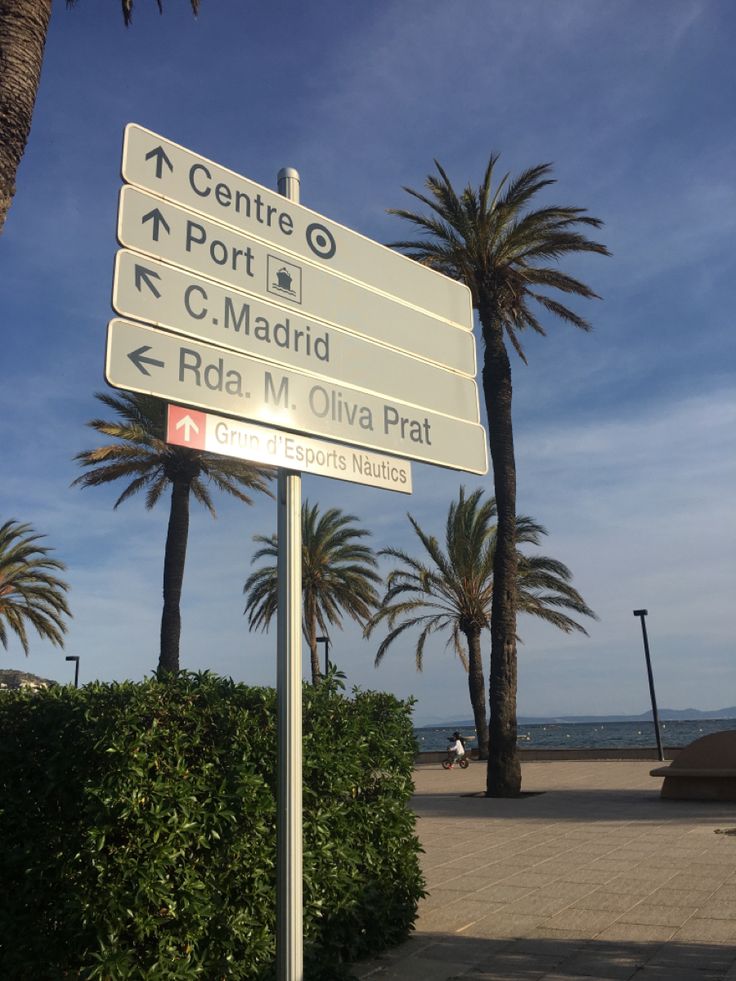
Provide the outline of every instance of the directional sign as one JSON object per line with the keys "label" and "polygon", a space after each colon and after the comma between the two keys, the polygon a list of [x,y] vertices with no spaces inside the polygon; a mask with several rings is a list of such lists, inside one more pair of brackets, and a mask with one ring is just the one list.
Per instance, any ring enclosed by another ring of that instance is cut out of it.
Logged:
{"label": "directional sign", "polygon": [[167,442],[252,462],[334,478],[409,494],[412,490],[411,465],[408,461],[258,425],[175,405],[168,405]]}
{"label": "directional sign", "polygon": [[482,426],[392,400],[350,389],[305,373],[283,369],[250,356],[219,349],[137,324],[113,319],[108,330],[106,380],[114,387],[150,394],[162,398],[298,432],[327,438],[420,461],[481,474],[487,473],[486,435]]}
{"label": "directional sign", "polygon": [[297,312],[352,331],[452,369],[470,374],[475,373],[475,342],[472,334],[352,281],[335,275],[315,265],[275,251],[258,240],[210,221],[132,187],[124,187],[121,192],[117,237],[121,244],[141,253],[170,262],[266,300],[277,302]]}
{"label": "directional sign", "polygon": [[[235,290],[176,268],[122,249],[117,255],[113,288],[113,306],[119,314],[161,326],[198,339],[269,360],[284,367],[312,372],[336,382],[475,422],[479,422],[477,385],[473,377],[448,371],[436,365],[304,316],[299,309],[291,310]],[[453,328],[449,338],[465,341],[467,335]]]}
{"label": "directional sign", "polygon": [[334,222],[135,124],[126,127],[123,150],[122,175],[125,181],[242,231],[295,256],[314,262],[335,273],[347,276],[467,329],[472,329],[472,305],[468,288]]}

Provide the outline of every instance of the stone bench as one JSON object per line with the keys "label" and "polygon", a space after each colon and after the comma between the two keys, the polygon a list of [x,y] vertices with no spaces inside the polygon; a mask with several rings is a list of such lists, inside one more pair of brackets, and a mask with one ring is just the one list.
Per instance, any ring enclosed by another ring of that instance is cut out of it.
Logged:
{"label": "stone bench", "polygon": [[652,776],[664,778],[661,794],[662,798],[672,799],[736,801],[736,730],[726,730],[701,737],[682,749],[675,760],[667,766],[659,767],[650,771]]}

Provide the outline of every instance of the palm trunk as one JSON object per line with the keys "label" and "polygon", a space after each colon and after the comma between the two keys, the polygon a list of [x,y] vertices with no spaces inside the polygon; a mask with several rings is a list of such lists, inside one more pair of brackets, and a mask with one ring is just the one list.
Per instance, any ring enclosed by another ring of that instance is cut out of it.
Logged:
{"label": "palm trunk", "polygon": [[312,680],[312,684],[316,687],[320,685],[322,678],[319,661],[318,649],[316,637],[317,631],[317,619],[313,601],[308,598],[306,604],[306,611],[307,640],[310,652],[310,656]]}
{"label": "palm trunk", "polygon": [[52,0],[0,0],[0,234],[15,193],[16,174],[28,141],[40,78]]}
{"label": "palm trunk", "polygon": [[171,505],[165,551],[163,583],[163,598],[164,602],[161,624],[161,643],[158,670],[160,675],[179,671],[179,650],[181,627],[180,604],[188,538],[190,480],[174,480],[172,487]]}
{"label": "palm trunk", "polygon": [[511,370],[503,339],[503,329],[489,305],[481,303],[479,311],[485,344],[484,364],[482,380],[488,415],[489,442],[497,510],[497,536],[494,560],[491,624],[490,699],[489,751],[486,795],[494,797],[509,797],[518,795],[521,788],[521,773],[517,747],[516,701],[517,693],[516,626],[516,575],[517,559],[515,538],[516,480],[511,409],[512,399]]}
{"label": "palm trunk", "polygon": [[486,707],[486,692],[480,640],[481,634],[480,628],[474,627],[463,631],[468,644],[469,658],[468,683],[471,703],[473,709],[476,732],[478,741],[479,759],[488,760],[489,744],[489,737]]}

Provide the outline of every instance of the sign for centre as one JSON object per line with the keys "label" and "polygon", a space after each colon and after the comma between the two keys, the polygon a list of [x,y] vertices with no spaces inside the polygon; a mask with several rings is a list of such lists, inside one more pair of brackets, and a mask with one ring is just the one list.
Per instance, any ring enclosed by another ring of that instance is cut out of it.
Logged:
{"label": "sign for centre", "polygon": [[226,285],[287,306],[301,313],[344,328],[455,370],[470,374],[475,373],[475,348],[473,335],[361,284],[335,275],[318,266],[278,253],[258,240],[198,216],[132,187],[124,187],[121,192],[117,237],[123,246],[214,279]]}
{"label": "sign for centre", "polygon": [[472,305],[467,287],[433,271],[260,185],[135,124],[129,124],[125,131],[121,176],[127,182],[260,239],[265,242],[379,290],[467,330],[472,329]]}

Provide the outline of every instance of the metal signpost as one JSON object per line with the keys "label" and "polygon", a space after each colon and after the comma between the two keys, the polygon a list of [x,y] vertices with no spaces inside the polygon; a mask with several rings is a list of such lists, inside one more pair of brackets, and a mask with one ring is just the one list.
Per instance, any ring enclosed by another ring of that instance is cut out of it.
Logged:
{"label": "metal signpost", "polygon": [[301,600],[301,471],[411,493],[411,460],[482,474],[488,471],[487,438],[480,421],[471,299],[469,289],[300,205],[298,172],[288,167],[278,174],[278,194],[135,124],[127,125],[124,137],[118,235],[122,248],[116,259],[111,303],[120,317],[109,324],[105,376],[113,387],[150,394],[181,405],[169,404],[167,438],[169,442],[278,467],[278,650],[277,981],[303,981],[302,843]]}

